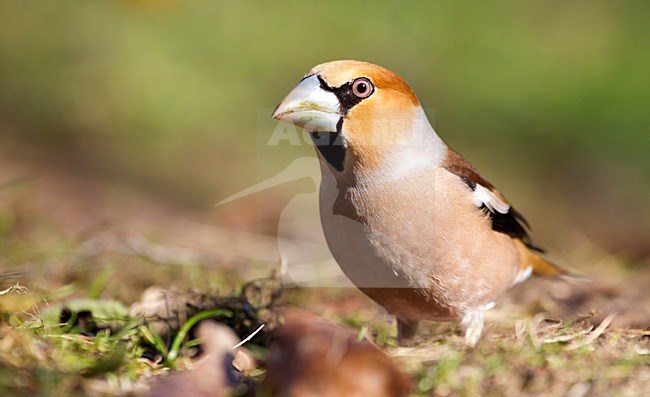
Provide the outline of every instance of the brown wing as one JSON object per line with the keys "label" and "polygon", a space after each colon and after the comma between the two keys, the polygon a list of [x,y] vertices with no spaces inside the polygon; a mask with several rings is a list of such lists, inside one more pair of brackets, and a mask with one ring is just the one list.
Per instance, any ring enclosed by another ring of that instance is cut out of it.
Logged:
{"label": "brown wing", "polygon": [[476,205],[490,216],[492,223],[492,229],[498,232],[506,234],[513,238],[521,240],[528,248],[541,252],[544,251],[533,243],[528,233],[530,227],[523,215],[510,206],[508,202],[495,188],[491,183],[484,179],[476,169],[466,160],[459,154],[448,148],[446,159],[442,164],[445,169],[461,178],[470,189],[475,193]]}

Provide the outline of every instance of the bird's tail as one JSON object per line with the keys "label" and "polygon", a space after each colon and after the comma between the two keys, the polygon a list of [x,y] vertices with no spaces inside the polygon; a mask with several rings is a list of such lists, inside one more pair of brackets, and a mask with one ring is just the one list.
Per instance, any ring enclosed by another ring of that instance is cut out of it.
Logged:
{"label": "bird's tail", "polygon": [[552,277],[559,276],[569,273],[565,269],[535,254],[531,254],[528,259],[528,263],[533,266],[533,274],[537,276]]}
{"label": "bird's tail", "polygon": [[520,247],[524,252],[524,262],[525,266],[532,266],[532,272],[534,276],[549,277],[560,277],[567,280],[582,281],[592,281],[589,277],[572,272],[543,258],[537,253],[532,251],[521,242]]}

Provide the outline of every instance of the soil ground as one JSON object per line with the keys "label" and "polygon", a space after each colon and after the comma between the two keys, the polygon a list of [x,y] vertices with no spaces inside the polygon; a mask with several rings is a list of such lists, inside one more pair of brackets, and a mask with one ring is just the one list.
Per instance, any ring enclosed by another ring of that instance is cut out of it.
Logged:
{"label": "soil ground", "polygon": [[[140,395],[156,377],[169,371],[166,366],[148,360],[140,326],[127,316],[129,306],[138,301],[145,290],[153,286],[209,296],[235,296],[240,285],[278,266],[273,237],[218,227],[208,221],[214,215],[179,210],[141,195],[51,170],[13,162],[0,165],[0,286],[7,289],[0,298],[0,395]],[[354,288],[284,288],[278,307],[297,306],[353,327],[392,356],[414,380],[413,396],[641,396],[650,394],[650,263],[608,254],[579,235],[565,244],[574,248],[569,254],[572,263],[581,264],[576,270],[593,277],[593,282],[569,282],[534,279],[512,289],[488,315],[485,335],[475,350],[464,347],[452,324],[422,324],[417,337],[406,346],[397,347],[393,319]],[[65,328],[59,315],[63,307],[89,309],[99,324],[103,318],[113,332],[103,332],[101,323],[90,336],[81,327]],[[188,350],[183,348],[175,368],[183,368]],[[265,347],[260,344],[256,354],[263,356]]]}

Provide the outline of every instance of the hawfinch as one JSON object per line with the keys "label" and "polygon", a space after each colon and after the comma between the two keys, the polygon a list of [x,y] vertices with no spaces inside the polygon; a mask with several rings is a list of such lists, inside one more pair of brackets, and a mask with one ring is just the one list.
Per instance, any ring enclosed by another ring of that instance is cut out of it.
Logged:
{"label": "hawfinch", "polygon": [[507,289],[534,274],[544,276],[567,275],[566,271],[540,257],[541,250],[529,238],[527,221],[472,165],[446,145],[433,129],[416,95],[400,77],[383,67],[363,62],[346,60],[326,63],[313,67],[275,109],[272,117],[303,128],[309,132],[316,147],[321,168],[320,213],[323,230],[331,253],[347,277],[365,294],[397,317],[399,339],[412,338],[419,320],[459,320],[468,345],[474,346],[482,335],[483,315]]}

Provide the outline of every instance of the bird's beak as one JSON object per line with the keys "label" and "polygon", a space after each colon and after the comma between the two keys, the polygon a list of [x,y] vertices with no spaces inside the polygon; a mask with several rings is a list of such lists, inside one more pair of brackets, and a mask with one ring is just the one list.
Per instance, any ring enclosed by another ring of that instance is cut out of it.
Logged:
{"label": "bird's beak", "polygon": [[340,112],[340,104],[338,99],[334,93],[323,89],[317,75],[312,75],[303,79],[283,100],[277,107],[272,116],[273,118],[290,123],[303,128],[310,132],[326,131],[333,132],[337,130],[337,124],[342,116]]}

